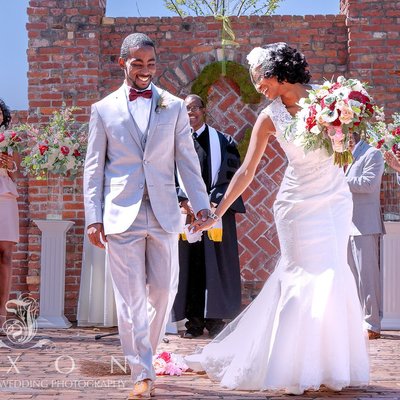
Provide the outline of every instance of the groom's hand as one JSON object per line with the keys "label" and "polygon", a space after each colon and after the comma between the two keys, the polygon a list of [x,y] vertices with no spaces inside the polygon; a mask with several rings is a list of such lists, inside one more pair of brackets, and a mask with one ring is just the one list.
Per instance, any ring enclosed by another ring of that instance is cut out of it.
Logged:
{"label": "groom's hand", "polygon": [[104,249],[105,247],[104,243],[108,242],[104,233],[104,228],[102,223],[95,223],[88,226],[87,231],[88,237],[90,242],[94,245],[100,248]]}
{"label": "groom's hand", "polygon": [[201,220],[203,222],[207,221],[208,217],[210,213],[210,210],[208,209],[203,209],[199,211],[196,216],[198,220]]}

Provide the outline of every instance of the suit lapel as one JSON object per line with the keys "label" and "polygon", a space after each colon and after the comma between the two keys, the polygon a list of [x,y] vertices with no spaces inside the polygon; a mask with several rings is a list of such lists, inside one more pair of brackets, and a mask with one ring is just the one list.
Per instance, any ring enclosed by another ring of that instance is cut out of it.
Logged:
{"label": "suit lapel", "polygon": [[152,101],[150,114],[149,119],[149,123],[148,128],[146,133],[147,135],[147,142],[146,147],[148,146],[151,141],[154,134],[155,128],[157,125],[159,117],[159,112],[163,112],[162,111],[156,112],[157,106],[160,101],[160,97],[161,97],[157,89],[159,89],[153,84],[151,85],[152,93]]}
{"label": "suit lapel", "polygon": [[347,169],[345,174],[346,176],[350,173],[349,172],[354,164],[363,153],[363,149],[366,143],[363,141],[361,141],[361,142],[352,156],[353,157],[353,161],[352,162]]}
{"label": "suit lapel", "polygon": [[119,90],[117,91],[117,95],[116,99],[118,104],[118,108],[120,112],[124,127],[126,128],[138,146],[142,148],[141,140],[140,135],[141,135],[137,128],[133,118],[128,107],[124,86],[121,86]]}

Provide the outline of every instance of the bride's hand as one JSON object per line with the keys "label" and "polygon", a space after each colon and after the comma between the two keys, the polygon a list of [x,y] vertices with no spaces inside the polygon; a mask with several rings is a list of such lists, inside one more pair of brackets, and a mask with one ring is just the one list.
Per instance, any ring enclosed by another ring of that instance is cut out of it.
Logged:
{"label": "bride's hand", "polygon": [[200,231],[204,231],[209,229],[213,226],[214,226],[217,221],[211,218],[208,218],[204,221],[200,219],[196,220],[189,226],[189,231],[193,230],[194,233]]}

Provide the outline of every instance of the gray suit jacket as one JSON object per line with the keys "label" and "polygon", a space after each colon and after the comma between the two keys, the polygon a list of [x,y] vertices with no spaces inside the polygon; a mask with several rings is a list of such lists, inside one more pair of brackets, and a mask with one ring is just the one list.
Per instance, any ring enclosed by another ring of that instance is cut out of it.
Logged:
{"label": "gray suit jacket", "polygon": [[380,193],[381,181],[384,170],[384,161],[381,152],[362,140],[353,155],[353,161],[346,170],[346,178],[352,193],[353,201],[353,225],[351,235],[355,236],[367,234],[380,234],[385,233],[384,228],[380,204]]}
{"label": "gray suit jacket", "polygon": [[[181,231],[181,216],[175,188],[175,164],[179,171],[188,193],[193,208],[196,213],[202,209],[209,209],[209,201],[201,175],[199,163],[192,140],[187,112],[183,101],[169,93],[151,85],[153,94],[148,133],[146,144],[143,146],[143,135],[138,129],[128,108],[124,86],[92,105],[89,132],[88,146],[84,172],[84,196],[86,225],[103,222],[106,235],[125,232],[137,216],[146,187],[155,216],[164,230],[171,233]],[[156,110],[161,101],[165,107]]]}

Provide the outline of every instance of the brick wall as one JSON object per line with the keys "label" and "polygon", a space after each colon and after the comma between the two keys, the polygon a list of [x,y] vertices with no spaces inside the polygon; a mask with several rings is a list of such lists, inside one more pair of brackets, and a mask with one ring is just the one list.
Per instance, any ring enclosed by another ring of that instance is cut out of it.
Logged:
{"label": "brick wall", "polygon": [[[134,31],[146,33],[156,41],[159,62],[156,83],[182,98],[189,93],[193,81],[207,64],[222,59],[221,40],[221,23],[210,17],[188,18],[109,18],[104,16],[105,0],[30,0],[28,11],[29,108],[27,117],[30,122],[46,122],[52,111],[60,107],[63,102],[82,107],[78,120],[85,122],[89,119],[89,105],[122,84],[123,75],[117,64],[119,49],[123,38]],[[388,56],[400,29],[394,25],[395,17],[391,11],[397,2],[358,1],[348,0],[341,3],[342,15],[250,17],[231,18],[239,47],[225,50],[225,58],[246,65],[245,55],[254,47],[270,42],[285,41],[300,48],[307,55],[314,82],[342,74],[362,77],[377,85],[374,94],[380,95],[379,101],[392,108],[399,95],[396,84],[397,76],[391,73],[399,68],[397,59]],[[245,290],[243,302],[248,302],[272,271],[280,253],[272,213],[272,205],[284,172],[285,160],[277,141],[272,140],[265,153],[254,181],[244,195],[247,207],[247,214],[238,218],[240,256]],[[15,293],[27,289],[38,295],[40,268],[40,234],[31,220],[44,217],[46,187],[43,182],[20,179],[22,225],[25,230],[16,254],[13,289]],[[214,127],[233,135],[238,141],[242,138],[246,129],[253,125],[259,111],[267,105],[266,100],[257,105],[247,105],[242,102],[236,85],[228,79],[222,77],[210,90],[207,109],[209,121]],[[82,252],[83,222],[81,178],[73,182],[64,180],[64,217],[74,221],[76,225],[67,233],[66,296],[66,316],[75,320]],[[374,30],[360,28],[360,22],[374,26]],[[27,272],[27,287],[22,277]],[[391,24],[384,23],[390,17]]]}

